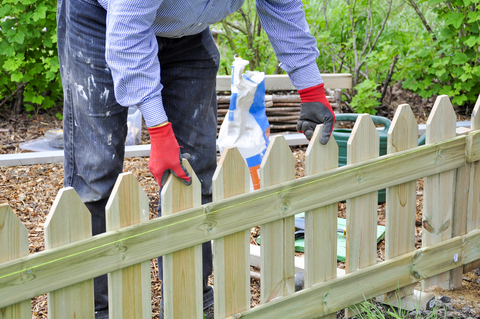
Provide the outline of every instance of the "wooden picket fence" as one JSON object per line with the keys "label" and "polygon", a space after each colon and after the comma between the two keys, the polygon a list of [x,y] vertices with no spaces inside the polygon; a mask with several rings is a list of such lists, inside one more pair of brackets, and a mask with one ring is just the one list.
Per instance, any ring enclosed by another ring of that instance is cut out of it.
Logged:
{"label": "wooden picket fence", "polygon": [[[348,165],[337,169],[338,149],[333,137],[326,146],[318,142],[318,127],[306,153],[304,178],[295,179],[295,160],[284,138],[280,136],[271,141],[261,166],[261,190],[249,193],[249,173],[238,151],[232,148],[223,154],[214,176],[213,203],[201,205],[200,183],[192,171],[193,183],[188,187],[171,177],[161,193],[163,217],[148,221],[148,200],[133,174],[121,174],[107,205],[107,233],[91,237],[89,213],[73,189],[67,188],[59,192],[45,225],[45,251],[29,255],[27,231],[7,204],[0,206],[0,318],[31,318],[30,298],[48,293],[49,319],[94,318],[92,278],[109,272],[110,318],[151,318],[150,259],[164,255],[164,288],[165,318],[202,318],[202,284],[201,243],[214,240],[214,258],[215,318],[335,318],[335,312],[375,296],[401,290],[402,295],[413,294],[412,283],[424,280],[424,287],[438,284],[448,288],[460,286],[463,272],[473,268],[480,257],[480,118],[477,113],[480,107],[480,97],[473,113],[471,131],[456,137],[456,117],[448,96],[439,96],[427,122],[426,146],[417,147],[417,124],[409,105],[399,106],[389,131],[387,155],[379,157],[379,135],[369,115],[361,115],[356,122],[348,143]],[[249,229],[261,225],[261,305],[250,309]],[[294,214],[305,212],[306,223],[305,254],[305,290],[294,292]],[[336,278],[337,202],[347,199],[347,240],[346,275]],[[387,188],[386,221],[386,261],[378,263],[376,254],[377,190]],[[416,180],[424,177],[423,210],[423,248],[415,251]]]}

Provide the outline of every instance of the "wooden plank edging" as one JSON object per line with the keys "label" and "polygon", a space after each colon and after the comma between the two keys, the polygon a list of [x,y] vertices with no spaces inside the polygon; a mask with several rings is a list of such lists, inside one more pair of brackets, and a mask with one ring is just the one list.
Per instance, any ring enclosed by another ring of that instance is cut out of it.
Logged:
{"label": "wooden plank edging", "polygon": [[[342,73],[338,74],[322,74],[321,76],[325,84],[325,88],[334,89],[348,89],[352,88],[352,74],[346,73]],[[280,75],[265,75],[265,84],[266,90],[271,90],[273,91],[278,90],[296,90],[296,89],[291,82],[287,74],[282,74]],[[217,77],[216,91],[231,91],[231,76],[225,75],[221,75]]]}

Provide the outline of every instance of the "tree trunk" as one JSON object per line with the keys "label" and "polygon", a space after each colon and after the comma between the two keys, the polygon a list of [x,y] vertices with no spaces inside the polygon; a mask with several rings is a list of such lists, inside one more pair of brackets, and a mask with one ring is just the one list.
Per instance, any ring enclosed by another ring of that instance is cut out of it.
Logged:
{"label": "tree trunk", "polygon": [[20,114],[22,110],[23,102],[23,97],[24,87],[22,84],[22,87],[17,91],[15,100],[14,101],[13,110],[14,114]]}

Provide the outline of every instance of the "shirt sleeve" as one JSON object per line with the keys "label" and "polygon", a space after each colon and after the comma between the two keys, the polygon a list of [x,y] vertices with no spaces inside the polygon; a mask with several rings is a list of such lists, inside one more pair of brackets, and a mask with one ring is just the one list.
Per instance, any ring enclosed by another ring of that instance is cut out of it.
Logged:
{"label": "shirt sleeve", "polygon": [[316,64],[316,60],[319,54],[315,39],[309,32],[309,28],[305,18],[301,0],[293,0],[289,1],[281,0],[257,0],[257,9],[262,25],[266,32],[277,56],[280,61],[280,67],[287,72],[294,86],[299,90],[314,86],[323,83],[320,73]]}
{"label": "shirt sleeve", "polygon": [[167,117],[163,105],[161,91],[163,87],[160,81],[160,65],[157,54],[158,46],[154,32],[151,28],[156,16],[156,12],[162,1],[136,0],[109,1],[106,23],[106,48],[105,57],[112,74],[117,102],[123,106],[137,105],[141,111],[148,127],[167,121]]}

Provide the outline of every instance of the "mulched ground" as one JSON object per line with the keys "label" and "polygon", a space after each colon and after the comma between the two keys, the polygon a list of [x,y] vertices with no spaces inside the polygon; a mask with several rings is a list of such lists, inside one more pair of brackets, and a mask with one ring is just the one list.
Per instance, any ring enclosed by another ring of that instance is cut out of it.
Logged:
{"label": "mulched ground", "polygon": [[[58,191],[63,187],[63,164],[44,164],[36,165],[9,167],[0,167],[0,203],[8,203],[16,213],[28,230],[31,253],[44,250],[43,226]],[[10,115],[0,112],[0,154],[8,154],[26,152],[19,148],[19,143],[41,137],[50,129],[61,128],[61,122],[52,115],[57,111],[52,111],[29,117],[25,115]],[[148,158],[131,158],[125,160],[124,171],[134,173],[150,200],[150,219],[156,218],[156,211],[158,200],[158,186],[148,170]],[[419,123],[424,123],[433,105],[434,99],[423,100],[407,92],[386,96],[390,101],[390,106],[380,110],[379,114],[392,119],[395,108],[400,104],[407,102],[414,106],[414,112]],[[460,289],[446,292],[441,290],[432,291],[438,296],[447,294],[454,299],[451,303],[457,303],[461,305],[468,305],[480,315],[480,285],[476,281],[476,274],[471,273],[466,275],[465,285]],[[152,263],[152,307],[154,318],[158,318],[158,312],[161,296],[156,259]],[[421,247],[421,231],[423,187],[423,181],[419,180],[417,184],[417,211],[416,248]],[[47,310],[46,295],[35,298],[32,302],[34,314],[33,318],[47,318]],[[296,178],[304,177],[304,155],[306,147],[291,148],[296,160]],[[259,304],[260,286],[257,280],[251,279],[252,307]],[[385,225],[385,204],[378,205],[378,224]],[[378,245],[377,258],[379,262],[384,260],[384,239]],[[338,217],[346,218],[346,203],[339,203]],[[142,143],[149,143],[149,138],[145,128],[142,134]],[[252,243],[259,234],[259,228],[253,228],[252,233]],[[465,116],[458,116],[458,120],[465,120]],[[339,262],[338,267],[344,268],[344,264]]]}

